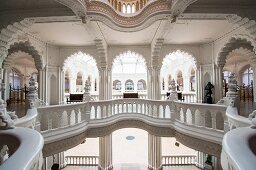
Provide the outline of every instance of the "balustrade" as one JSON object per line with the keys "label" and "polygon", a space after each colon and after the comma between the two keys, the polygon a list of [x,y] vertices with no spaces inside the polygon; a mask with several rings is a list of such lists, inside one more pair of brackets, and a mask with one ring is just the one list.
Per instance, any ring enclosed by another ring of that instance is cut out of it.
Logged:
{"label": "balustrade", "polygon": [[77,104],[67,105],[49,106],[38,108],[39,119],[41,124],[41,131],[42,131],[59,128],[62,127],[73,125],[85,120],[86,108],[87,107],[86,103],[79,103]]}
{"label": "balustrade", "polygon": [[[194,92],[182,92],[182,97],[184,98],[184,102],[187,103],[195,103],[196,101],[196,93]],[[167,100],[167,95],[165,94],[161,94],[161,100]]]}
{"label": "balustrade", "polygon": [[109,117],[116,114],[131,113],[137,113],[142,114],[153,117],[162,118],[170,118],[171,116],[170,112],[171,114],[170,108],[171,102],[169,101],[157,101],[141,99],[118,99],[114,100],[106,101],[90,102],[91,112],[91,119],[99,119]]}
{"label": "balustrade", "polygon": [[208,105],[210,104],[188,103],[178,102],[174,102],[176,116],[176,120],[181,121],[179,122],[200,126],[202,126],[215,129],[224,130],[224,126],[225,114],[227,107],[225,106],[218,105],[214,104]]}
{"label": "balustrade", "polygon": [[195,155],[176,155],[174,156],[162,156],[162,165],[165,166],[180,165],[195,165],[197,160],[197,156]]}
{"label": "balustrade", "polygon": [[98,166],[98,156],[67,156],[65,157],[67,165],[78,166]]}

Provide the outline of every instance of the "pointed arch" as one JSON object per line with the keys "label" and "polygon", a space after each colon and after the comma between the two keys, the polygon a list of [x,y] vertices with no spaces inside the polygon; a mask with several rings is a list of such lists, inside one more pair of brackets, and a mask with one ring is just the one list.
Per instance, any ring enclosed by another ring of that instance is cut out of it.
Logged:
{"label": "pointed arch", "polygon": [[246,38],[242,37],[231,37],[225,45],[221,49],[219,53],[218,54],[217,61],[216,61],[218,66],[223,65],[225,65],[228,55],[233,51],[237,49],[242,48],[247,50],[253,52],[254,48],[255,48],[253,42],[252,42]]}
{"label": "pointed arch", "polygon": [[15,60],[15,56],[14,58],[11,54],[16,53],[20,51],[24,52],[30,55],[34,59],[35,65],[37,69],[37,70],[41,70],[43,67],[43,61],[42,57],[39,53],[35,48],[34,45],[33,47],[29,41],[24,41],[26,42],[15,42],[14,44],[10,45],[10,48],[8,50],[8,55],[5,59],[3,63],[4,68],[5,67],[8,67],[11,61]]}

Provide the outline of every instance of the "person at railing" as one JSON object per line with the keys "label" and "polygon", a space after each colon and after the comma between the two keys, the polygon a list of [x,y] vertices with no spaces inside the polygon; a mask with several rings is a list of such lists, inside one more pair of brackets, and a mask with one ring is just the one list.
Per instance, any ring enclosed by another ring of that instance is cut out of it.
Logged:
{"label": "person at railing", "polygon": [[60,164],[54,163],[51,168],[51,170],[60,170],[59,165]]}

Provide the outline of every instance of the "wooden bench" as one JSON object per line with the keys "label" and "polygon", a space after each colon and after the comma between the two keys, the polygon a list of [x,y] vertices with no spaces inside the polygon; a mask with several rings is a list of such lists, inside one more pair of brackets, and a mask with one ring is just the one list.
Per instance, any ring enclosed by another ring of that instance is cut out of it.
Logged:
{"label": "wooden bench", "polygon": [[138,93],[123,93],[123,98],[138,98]]}
{"label": "wooden bench", "polygon": [[83,94],[70,94],[66,101],[68,103],[78,102],[82,102],[83,100]]}

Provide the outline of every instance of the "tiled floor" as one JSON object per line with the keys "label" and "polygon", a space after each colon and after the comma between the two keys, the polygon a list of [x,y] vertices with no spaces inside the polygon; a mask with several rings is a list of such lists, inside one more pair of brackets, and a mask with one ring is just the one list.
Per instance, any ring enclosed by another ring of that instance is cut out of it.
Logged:
{"label": "tiled floor", "polygon": [[[169,166],[167,167],[163,167],[163,170],[198,170],[200,169],[195,166]],[[98,168],[97,167],[81,166],[68,166],[62,170],[98,170]],[[147,170],[147,168],[146,167],[142,167],[138,166],[139,167],[134,166],[130,166],[130,167],[127,165],[124,166],[114,167],[113,170]]]}

